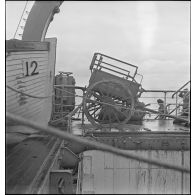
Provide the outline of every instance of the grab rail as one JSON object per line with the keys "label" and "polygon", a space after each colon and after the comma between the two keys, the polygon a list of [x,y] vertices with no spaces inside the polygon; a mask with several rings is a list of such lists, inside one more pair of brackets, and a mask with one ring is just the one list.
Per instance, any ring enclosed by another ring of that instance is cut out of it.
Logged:
{"label": "grab rail", "polygon": [[172,96],[173,99],[175,95],[180,91],[182,90],[180,89],[183,89],[187,84],[191,82],[192,81],[189,81],[186,83],[175,92]]}

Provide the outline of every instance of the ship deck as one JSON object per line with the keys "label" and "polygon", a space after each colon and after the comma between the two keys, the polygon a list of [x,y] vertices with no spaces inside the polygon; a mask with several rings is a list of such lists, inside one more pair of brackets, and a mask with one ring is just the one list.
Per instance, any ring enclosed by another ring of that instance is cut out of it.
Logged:
{"label": "ship deck", "polygon": [[36,192],[35,186],[38,190],[40,183],[37,183],[37,176],[40,171],[42,172],[42,176],[44,179],[44,174],[47,172],[46,169],[49,169],[53,156],[52,158],[53,153],[59,149],[60,144],[60,140],[53,136],[43,133],[36,131],[26,127],[16,126],[12,126],[6,133],[7,144],[6,145],[6,193],[10,194],[15,193],[22,194],[31,193],[35,190]]}
{"label": "ship deck", "polygon": [[[27,193],[32,192],[41,185],[40,182],[37,177],[38,174],[44,176],[44,168],[49,169],[54,153],[59,149],[61,141],[55,137],[24,127],[22,128],[17,126],[13,127],[5,133],[8,133],[7,139],[9,139],[6,146],[6,193]],[[173,124],[171,120],[148,120],[141,123],[143,124],[129,124],[124,126],[125,132],[132,131],[144,131],[146,132],[151,131],[184,132],[191,130],[187,127],[182,126]],[[72,121],[72,133],[78,135],[82,135],[83,131],[88,132],[99,131],[89,123],[82,125],[80,121]],[[89,152],[84,152],[82,156],[93,156],[92,157],[96,156],[97,151],[91,151]],[[104,158],[110,158],[108,154],[103,153],[99,152],[102,153],[97,155],[103,155]],[[111,129],[111,131],[116,132],[118,129]],[[114,157],[120,161],[121,157]],[[97,165],[93,160],[93,167]],[[98,161],[98,163],[105,163],[102,161]],[[189,151],[186,155],[189,157]],[[91,190],[87,189],[86,188],[86,192]],[[122,164],[119,166],[123,166]]]}
{"label": "ship deck", "polygon": [[[148,163],[144,163],[129,159],[113,154],[106,152],[94,150],[86,151],[82,154],[82,160],[79,165],[79,172],[77,193],[86,194],[121,194],[138,194],[142,193],[147,194],[185,194],[190,192],[190,176],[191,175],[160,167],[151,165]],[[188,143],[190,134],[190,128],[175,124],[173,124],[173,120],[146,120],[139,124],[130,124],[124,125],[123,132],[117,133],[118,129],[113,128],[103,133],[98,133],[98,129],[89,124],[82,125],[77,121],[73,122],[73,126],[72,130],[74,134],[81,134],[83,133],[102,140],[102,136],[106,136],[108,141],[108,136],[117,138],[120,133],[119,137],[127,137],[131,134],[132,138],[135,132],[141,132],[140,137],[146,137],[143,139],[154,140],[150,143],[156,144],[157,138],[160,140],[162,138],[171,142],[171,140],[177,140],[181,134],[188,135]],[[168,150],[164,146],[160,149],[140,149],[139,147],[129,150],[130,153],[151,159],[153,159],[184,167],[190,168],[190,153],[189,146],[187,150],[174,149]],[[118,143],[118,147],[123,147],[123,144]],[[137,141],[137,136],[134,137]]]}

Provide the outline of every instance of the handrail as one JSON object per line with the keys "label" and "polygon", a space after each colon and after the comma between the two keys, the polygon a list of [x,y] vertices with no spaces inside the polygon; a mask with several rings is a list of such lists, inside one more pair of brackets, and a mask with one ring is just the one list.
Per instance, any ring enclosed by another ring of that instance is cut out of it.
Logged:
{"label": "handrail", "polygon": [[55,89],[57,87],[69,88],[80,89],[81,90],[86,91],[86,87],[77,86],[73,85],[64,85],[66,84],[56,85],[57,84],[53,85]]}
{"label": "handrail", "polygon": [[175,95],[176,94],[182,89],[189,83],[192,81],[189,81],[186,83],[175,92],[172,96],[173,99]]}
{"label": "handrail", "polygon": [[181,106],[183,105],[180,104],[176,106],[173,110],[168,113],[169,114],[171,114],[177,109]]}

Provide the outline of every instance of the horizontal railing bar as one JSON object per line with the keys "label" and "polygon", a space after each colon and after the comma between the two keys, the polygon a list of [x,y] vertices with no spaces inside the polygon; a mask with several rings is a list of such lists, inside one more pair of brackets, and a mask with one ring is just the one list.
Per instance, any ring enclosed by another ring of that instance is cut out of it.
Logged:
{"label": "horizontal railing bar", "polygon": [[[98,59],[94,60],[97,61],[110,66],[124,71],[130,73],[130,71],[116,66],[103,61],[97,60]],[[98,67],[103,67],[103,68],[105,67],[100,65],[94,64],[95,65],[100,66]]]}
{"label": "horizontal railing bar", "polygon": [[[122,75],[127,77],[127,75],[123,73],[117,71],[106,67],[103,68],[111,71]],[[132,76],[128,75],[128,77],[134,79]]]}
{"label": "horizontal railing bar", "polygon": [[106,55],[100,53],[96,53],[94,54],[99,54],[100,55],[111,59],[125,64],[136,68],[137,70],[138,68],[138,66],[125,62],[120,60]]}
{"label": "horizontal railing bar", "polygon": [[[146,92],[146,93],[149,92],[158,92],[171,93],[176,92],[176,90],[144,90],[143,93]],[[184,91],[180,91],[178,92],[182,92]]]}
{"label": "horizontal railing bar", "polygon": [[192,81],[189,81],[186,83],[175,92],[172,96],[172,99],[175,95],[176,94],[179,92],[180,92],[181,88],[182,89]]}
{"label": "horizontal railing bar", "polygon": [[71,85],[67,85],[61,84],[63,85],[53,85],[54,87],[58,87],[71,88],[80,89],[84,91],[86,90],[86,87],[77,86]]}

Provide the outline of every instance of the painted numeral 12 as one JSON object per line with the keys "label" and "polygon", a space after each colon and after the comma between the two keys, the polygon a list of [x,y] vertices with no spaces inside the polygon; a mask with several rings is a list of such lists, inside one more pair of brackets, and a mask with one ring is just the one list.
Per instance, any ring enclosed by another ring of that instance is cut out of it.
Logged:
{"label": "painted numeral 12", "polygon": [[37,67],[38,67],[38,63],[35,61],[30,62],[30,64],[27,60],[25,64],[26,66],[26,75],[24,76],[31,76],[39,74]]}

